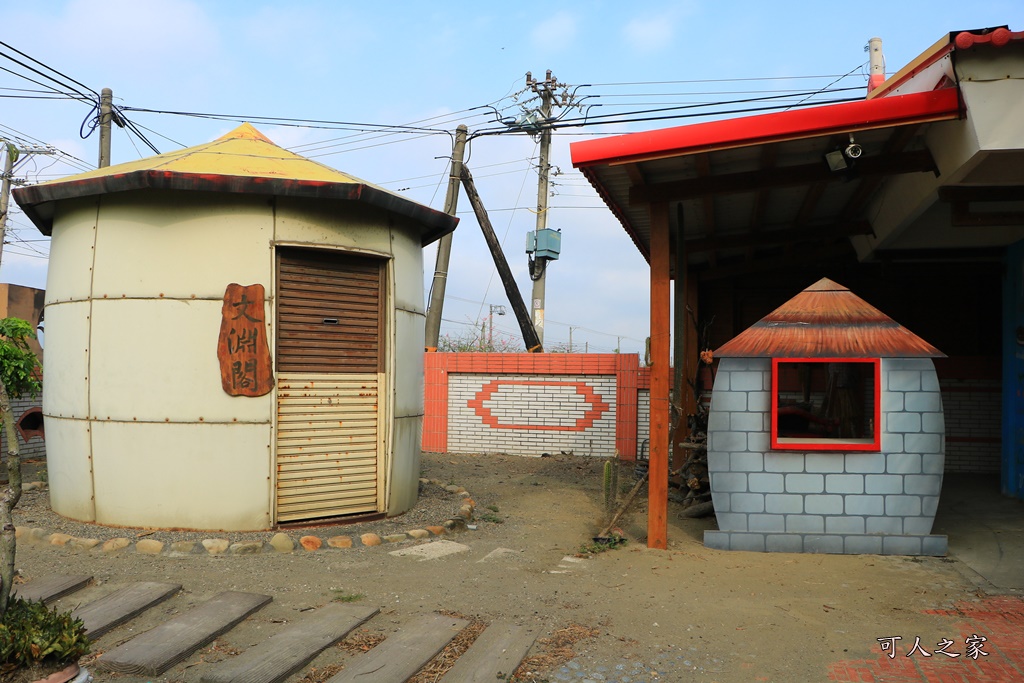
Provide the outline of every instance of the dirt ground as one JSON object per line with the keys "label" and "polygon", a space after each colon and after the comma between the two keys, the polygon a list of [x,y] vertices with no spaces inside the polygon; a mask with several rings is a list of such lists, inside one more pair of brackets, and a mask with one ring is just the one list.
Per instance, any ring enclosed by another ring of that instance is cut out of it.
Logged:
{"label": "dirt ground", "polygon": [[[953,561],[942,558],[768,554],[713,551],[702,546],[703,531],[714,528],[714,518],[684,519],[677,504],[669,503],[669,550],[647,550],[645,505],[643,499],[620,525],[629,542],[614,550],[567,560],[591,542],[603,517],[602,460],[562,455],[545,458],[485,455],[424,454],[423,476],[465,486],[477,504],[477,527],[448,537],[470,550],[431,561],[389,555],[395,546],[244,556],[145,556],[130,549],[112,554],[20,542],[16,565],[26,578],[61,573],[89,573],[97,583],[59,603],[71,609],[127,582],[142,580],[181,583],[182,593],[96,641],[95,652],[103,652],[222,590],[245,590],[273,595],[273,602],[211,645],[157,679],[101,675],[96,680],[198,682],[207,667],[267,638],[308,609],[342,598],[380,607],[381,613],[356,634],[356,646],[330,648],[312,664],[321,673],[337,670],[364,643],[373,643],[416,616],[435,611],[454,612],[488,622],[500,618],[535,626],[539,639],[519,680],[648,681],[823,681],[836,661],[879,658],[879,638],[895,636],[933,643],[948,635],[948,621],[925,612],[980,598]],[[131,530],[87,527],[97,539],[142,534]],[[634,482],[631,464],[621,470],[620,489],[627,490]],[[44,514],[29,507],[32,525],[46,526]],[[313,531],[324,537],[348,531],[340,527]],[[572,649],[558,651],[554,637],[559,635]],[[296,674],[289,681],[317,680],[317,675]]]}

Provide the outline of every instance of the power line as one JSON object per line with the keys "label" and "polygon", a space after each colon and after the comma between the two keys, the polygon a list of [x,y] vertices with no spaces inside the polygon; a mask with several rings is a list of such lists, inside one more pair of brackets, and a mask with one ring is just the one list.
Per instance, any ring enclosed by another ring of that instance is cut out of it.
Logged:
{"label": "power line", "polygon": [[[78,81],[20,51],[7,43],[0,41],[0,45],[10,50],[57,75],[64,79],[81,87],[88,91],[98,100],[99,98],[99,93]],[[88,94],[84,93],[53,77],[6,54],[0,53],[1,56],[31,71],[36,74],[80,95],[85,100],[91,100]]]}
{"label": "power line", "polygon": [[698,79],[663,81],[612,82],[588,84],[582,87],[604,87],[650,85],[671,85],[705,83],[746,82],[798,80],[836,78],[839,74],[827,74],[823,75],[785,76],[705,79]]}

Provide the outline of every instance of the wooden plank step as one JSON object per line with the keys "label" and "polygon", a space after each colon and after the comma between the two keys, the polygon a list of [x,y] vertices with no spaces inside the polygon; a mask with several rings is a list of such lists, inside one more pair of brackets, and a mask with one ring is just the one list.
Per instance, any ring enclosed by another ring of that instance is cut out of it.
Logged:
{"label": "wooden plank step", "polygon": [[363,683],[370,681],[385,683],[397,683],[406,681],[443,649],[469,622],[465,620],[436,614],[429,614],[417,618],[365,655],[358,656],[339,673],[326,683]]}
{"label": "wooden plank step", "polygon": [[225,632],[272,600],[272,596],[233,591],[226,591],[105,653],[95,661],[96,667],[101,670],[119,673],[152,676],[158,676]]}
{"label": "wooden plank step", "polygon": [[82,620],[90,639],[95,640],[112,629],[153,606],[169,598],[181,589],[182,585],[154,582],[138,582],[124,587],[75,610],[72,615]]}
{"label": "wooden plank step", "polygon": [[203,675],[201,680],[205,683],[278,683],[308,664],[323,650],[343,639],[353,630],[377,614],[380,608],[354,605],[332,604],[302,618],[302,620],[229,661],[222,663]]}
{"label": "wooden plank step", "polygon": [[39,601],[48,604],[57,600],[86,586],[93,578],[89,575],[60,575],[38,579],[34,579],[28,583],[14,587],[14,595],[29,601]]}
{"label": "wooden plank step", "polygon": [[504,622],[495,622],[486,628],[441,680],[444,683],[490,683],[509,679],[524,658],[536,639],[536,633],[530,627]]}

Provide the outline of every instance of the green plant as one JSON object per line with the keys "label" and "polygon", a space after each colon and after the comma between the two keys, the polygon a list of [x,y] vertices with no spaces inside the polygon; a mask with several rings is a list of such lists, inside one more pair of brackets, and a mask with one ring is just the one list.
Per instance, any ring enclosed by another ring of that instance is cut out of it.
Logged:
{"label": "green plant", "polygon": [[492,512],[487,512],[478,516],[477,520],[491,523],[500,524],[504,522],[502,518]]}
{"label": "green plant", "polygon": [[29,346],[27,340],[36,337],[29,323],[17,318],[0,318],[0,380],[11,398],[18,398],[23,395],[37,396],[41,387],[39,379],[39,362]]}
{"label": "green plant", "polygon": [[0,624],[0,667],[8,670],[40,663],[51,663],[58,664],[75,662],[89,652],[90,644],[82,621],[72,616],[71,612],[58,612],[55,608],[51,609],[41,602],[32,602],[14,597],[9,603],[7,610]]}
{"label": "green plant", "polygon": [[612,504],[611,499],[612,492],[611,481],[612,466],[610,461],[605,461],[603,469],[603,490],[605,506],[606,511],[610,510]]}
{"label": "green plant", "polygon": [[486,509],[490,510],[490,511],[495,513],[499,512],[499,507],[496,505],[492,504],[486,506]]}
{"label": "green plant", "polygon": [[11,400],[27,393],[34,397],[40,389],[38,360],[30,348],[27,340],[36,336],[28,322],[17,318],[5,318],[0,321],[0,417],[4,434],[7,439],[7,484],[0,498],[0,620],[5,615],[10,600],[13,584],[16,544],[15,526],[13,522],[13,510],[22,495],[22,471],[18,441],[15,431]]}
{"label": "green plant", "polygon": [[347,603],[356,602],[363,599],[366,595],[359,593],[348,593],[348,592],[335,589],[333,591],[335,594],[331,601],[338,602],[342,602]]}
{"label": "green plant", "polygon": [[599,554],[619,547],[626,544],[628,540],[624,537],[616,534],[609,537],[603,538],[596,538],[590,543],[585,543],[580,546],[577,552],[578,555]]}

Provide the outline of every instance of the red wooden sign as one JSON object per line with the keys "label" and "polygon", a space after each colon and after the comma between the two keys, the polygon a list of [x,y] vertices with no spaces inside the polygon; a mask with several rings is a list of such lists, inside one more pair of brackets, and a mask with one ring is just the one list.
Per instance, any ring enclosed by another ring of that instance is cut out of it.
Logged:
{"label": "red wooden sign", "polygon": [[223,389],[227,394],[235,396],[263,396],[272,390],[274,380],[271,355],[267,339],[264,309],[265,290],[262,284],[243,286],[233,283],[227,286],[223,300],[222,317],[217,349]]}

